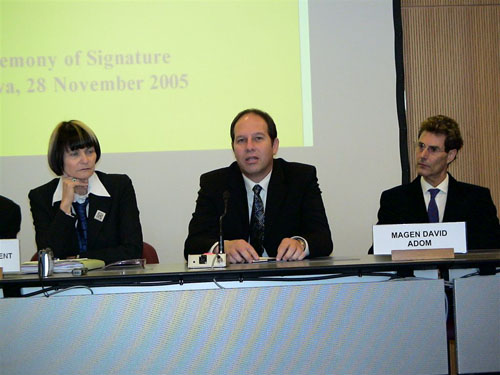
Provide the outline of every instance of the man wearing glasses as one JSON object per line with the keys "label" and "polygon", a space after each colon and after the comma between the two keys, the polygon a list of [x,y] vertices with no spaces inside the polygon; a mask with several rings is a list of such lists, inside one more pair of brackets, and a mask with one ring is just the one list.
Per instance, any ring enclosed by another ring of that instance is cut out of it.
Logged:
{"label": "man wearing glasses", "polygon": [[417,178],[409,184],[399,186],[383,192],[380,201],[380,208],[378,212],[378,224],[430,223],[435,222],[466,222],[467,249],[500,249],[500,226],[495,205],[492,200],[489,189],[482,187],[457,181],[447,172],[448,165],[454,161],[463,143],[458,124],[452,119],[442,115],[427,118],[421,125],[419,131],[419,138],[416,146]]}

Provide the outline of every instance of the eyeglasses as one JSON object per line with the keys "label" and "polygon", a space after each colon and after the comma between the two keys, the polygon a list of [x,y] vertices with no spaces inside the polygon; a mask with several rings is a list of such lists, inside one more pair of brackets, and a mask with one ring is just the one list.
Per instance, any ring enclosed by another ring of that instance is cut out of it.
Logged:
{"label": "eyeglasses", "polygon": [[419,152],[423,152],[426,148],[430,154],[436,154],[442,152],[446,152],[437,146],[428,146],[421,142],[416,142],[415,147]]}

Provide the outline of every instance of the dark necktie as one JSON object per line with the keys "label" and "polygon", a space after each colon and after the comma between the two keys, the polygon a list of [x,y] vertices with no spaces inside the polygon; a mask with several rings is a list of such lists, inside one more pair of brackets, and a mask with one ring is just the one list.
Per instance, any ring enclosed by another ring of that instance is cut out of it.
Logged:
{"label": "dark necktie", "polygon": [[260,196],[260,192],[263,188],[259,185],[255,185],[253,188],[254,196],[251,219],[250,224],[250,243],[260,256],[263,252],[264,232],[264,221],[265,217],[264,208],[262,200]]}
{"label": "dark necktie", "polygon": [[87,250],[87,221],[86,208],[88,204],[88,196],[83,203],[74,202],[73,205],[78,219],[77,226],[77,234],[80,252],[81,253],[85,253]]}
{"label": "dark necktie", "polygon": [[440,190],[438,189],[429,189],[428,192],[430,193],[431,197],[428,207],[428,214],[429,222],[432,223],[438,223],[439,221],[439,213],[435,198],[437,194],[438,194]]}

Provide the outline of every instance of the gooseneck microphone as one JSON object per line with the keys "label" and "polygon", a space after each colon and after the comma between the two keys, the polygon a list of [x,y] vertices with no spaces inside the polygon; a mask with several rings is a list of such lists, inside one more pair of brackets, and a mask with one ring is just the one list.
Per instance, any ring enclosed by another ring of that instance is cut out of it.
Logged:
{"label": "gooseneck microphone", "polygon": [[[218,246],[219,250],[218,253],[212,252],[214,253],[196,254],[188,254],[188,268],[223,268],[227,266],[227,256],[225,253],[224,247],[223,224],[223,220],[226,215],[228,207],[228,201],[230,197],[229,191],[224,191],[222,195],[223,200],[224,204],[224,209],[222,214],[219,218],[219,235]],[[213,281],[218,285],[217,282],[214,277]]]}
{"label": "gooseneck microphone", "polygon": [[219,254],[221,254],[225,253],[224,249],[223,228],[223,219],[226,215],[227,211],[228,202],[230,195],[229,191],[225,190],[223,194],[224,208],[223,214],[219,217]]}

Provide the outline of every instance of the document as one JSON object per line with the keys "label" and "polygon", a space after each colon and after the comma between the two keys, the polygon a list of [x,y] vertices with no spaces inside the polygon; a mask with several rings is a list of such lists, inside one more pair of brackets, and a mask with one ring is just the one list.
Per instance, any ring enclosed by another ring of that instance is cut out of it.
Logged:
{"label": "document", "polygon": [[[82,269],[86,268],[88,270],[103,268],[105,265],[104,261],[96,259],[81,258],[77,259],[55,260],[54,263],[54,273],[71,273],[75,269]],[[21,273],[38,273],[38,261],[29,261],[21,264]]]}

